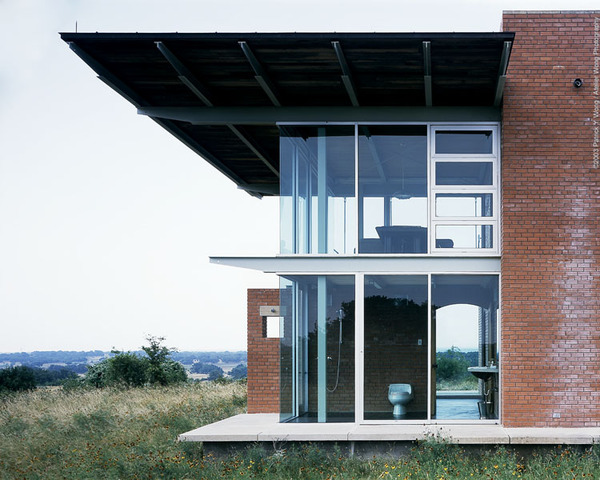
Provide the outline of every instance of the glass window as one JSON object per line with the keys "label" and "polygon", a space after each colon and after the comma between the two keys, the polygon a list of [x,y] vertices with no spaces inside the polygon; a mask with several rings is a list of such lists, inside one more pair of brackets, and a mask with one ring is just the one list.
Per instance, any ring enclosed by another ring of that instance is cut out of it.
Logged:
{"label": "glass window", "polygon": [[[426,419],[428,382],[427,378],[428,360],[428,300],[427,276],[407,276],[366,275],[365,280],[364,319],[364,419],[376,420]],[[399,390],[398,399],[394,399],[394,389]],[[400,399],[403,393],[407,393],[404,400]]]}
{"label": "glass window", "polygon": [[435,215],[439,217],[493,217],[493,195],[490,193],[462,193],[458,194],[450,193],[439,193],[435,195]]}
{"label": "glass window", "polygon": [[355,418],[355,358],[357,346],[364,351],[362,402],[365,420],[498,419],[500,405],[499,386],[500,359],[498,340],[499,278],[498,274],[472,274],[394,275],[373,274],[364,276],[364,345],[355,345],[355,275],[295,275],[281,278],[280,301],[283,325],[280,343],[280,390],[281,420],[296,422],[352,422]]}
{"label": "glass window", "polygon": [[482,249],[485,248],[493,248],[493,225],[436,225],[436,248]]}
{"label": "glass window", "polygon": [[435,175],[436,181],[436,185],[493,185],[493,162],[436,162],[436,170]]}
{"label": "glass window", "polygon": [[497,275],[432,275],[431,297],[432,305],[432,332],[435,332],[432,341],[436,357],[432,370],[432,382],[435,387],[435,395],[432,394],[432,418],[441,419],[498,419],[500,406],[499,391],[498,311],[499,307],[499,284]]}
{"label": "glass window", "polygon": [[427,253],[427,226],[428,222],[427,209],[427,131],[425,126],[364,126],[359,128],[359,223],[361,227],[359,234],[359,253]]}
{"label": "glass window", "polygon": [[286,127],[281,133],[280,151],[281,186],[280,190],[281,212],[281,253],[316,253],[347,254],[356,252],[356,204],[354,196],[355,188],[355,146],[353,126],[309,126],[305,127]]}
{"label": "glass window", "polygon": [[295,276],[281,279],[281,305],[285,307],[284,327],[280,350],[281,355],[280,400],[282,420],[301,422],[353,422],[355,407],[355,363],[354,310],[355,289],[354,276]]}
{"label": "glass window", "polygon": [[[487,249],[486,254],[493,254],[498,248],[497,164],[494,127],[487,126],[458,129],[421,125],[302,125],[281,127],[280,154],[281,181],[280,186],[281,254],[425,254],[438,248]],[[436,141],[428,143],[430,130]],[[476,225],[483,218],[488,225]],[[433,145],[433,152],[429,152],[428,145]]]}
{"label": "glass window", "polygon": [[493,154],[493,135],[491,130],[446,131],[442,130],[437,130],[435,136],[435,150],[436,154]]}

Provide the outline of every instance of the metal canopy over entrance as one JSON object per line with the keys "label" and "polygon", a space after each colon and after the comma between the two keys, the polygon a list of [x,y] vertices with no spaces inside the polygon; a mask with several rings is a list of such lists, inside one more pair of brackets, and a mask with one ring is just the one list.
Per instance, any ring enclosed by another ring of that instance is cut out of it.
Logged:
{"label": "metal canopy over entrance", "polygon": [[[498,107],[501,103],[504,80],[514,33],[216,33],[212,34],[146,33],[62,33],[61,37],[99,76],[102,80],[213,165],[242,188],[257,196],[279,194],[278,130],[276,121],[329,121],[327,106],[339,118],[351,118],[352,114],[381,121],[402,121],[402,117],[436,116],[447,120],[453,113],[447,107]],[[398,111],[397,107],[413,107],[408,111]]]}

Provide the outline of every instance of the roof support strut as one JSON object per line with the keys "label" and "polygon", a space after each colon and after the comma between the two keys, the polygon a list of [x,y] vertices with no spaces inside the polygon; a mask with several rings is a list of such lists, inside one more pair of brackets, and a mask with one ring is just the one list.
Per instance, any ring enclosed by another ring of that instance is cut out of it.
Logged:
{"label": "roof support strut", "polygon": [[[173,54],[163,42],[155,42],[158,49],[173,67],[179,75],[178,78],[208,107],[213,107],[214,103],[209,92],[195,76],[184,64],[177,56]],[[279,178],[279,172],[268,159],[266,154],[262,152],[255,142],[232,124],[227,124],[227,126],[267,167],[273,173]]]}
{"label": "roof support strut", "polygon": [[423,41],[423,49],[424,71],[425,102],[428,107],[432,106],[432,87],[431,64],[431,41]]}
{"label": "roof support strut", "polygon": [[350,98],[352,105],[356,107],[359,106],[359,103],[354,82],[348,65],[339,41],[331,41],[332,45],[334,49],[338,59],[338,61],[342,70],[342,74],[341,78],[347,92]]}
{"label": "roof support strut", "polygon": [[504,88],[506,80],[506,75],[510,53],[512,45],[512,42],[508,41],[505,41],[503,47],[498,76],[496,91],[494,101],[494,106],[499,107],[502,100]]}
{"label": "roof support strut", "polygon": [[281,103],[278,98],[276,90],[263,67],[256,58],[249,45],[244,41],[238,42],[255,73],[255,78],[275,106],[281,106]]}
{"label": "roof support strut", "polygon": [[207,89],[203,86],[189,69],[169,50],[162,41],[155,42],[158,49],[163,55],[167,61],[171,64],[178,74],[178,78],[201,100],[208,106],[213,106],[213,102],[210,97],[211,96]]}

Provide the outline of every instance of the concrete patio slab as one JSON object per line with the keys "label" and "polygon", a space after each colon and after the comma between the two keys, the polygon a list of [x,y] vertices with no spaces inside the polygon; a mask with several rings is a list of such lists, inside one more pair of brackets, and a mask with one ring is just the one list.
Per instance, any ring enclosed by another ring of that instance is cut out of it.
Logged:
{"label": "concrete patio slab", "polygon": [[510,437],[510,443],[513,444],[590,444],[600,443],[600,428],[507,428],[505,430]]}
{"label": "concrete patio slab", "polygon": [[600,428],[505,428],[500,425],[432,424],[410,424],[400,425],[340,423],[279,423],[279,416],[275,414],[241,414],[191,431],[180,435],[179,439],[183,441],[213,443],[224,442],[232,443],[241,442],[405,442],[421,441],[430,438],[440,438],[452,443],[467,445],[557,445],[561,444],[580,445],[588,445],[600,442]]}
{"label": "concrete patio slab", "polygon": [[356,425],[351,423],[314,424],[306,423],[287,424],[285,423],[278,423],[267,428],[259,434],[259,441],[301,441],[310,442],[329,441],[344,442],[348,440],[348,432]]}
{"label": "concrete patio slab", "polygon": [[418,424],[404,425],[400,427],[396,425],[384,425],[380,424],[374,425],[358,425],[352,424],[353,428],[348,433],[347,441],[404,441],[411,442],[417,440],[425,440],[429,434],[426,426],[422,424]]}

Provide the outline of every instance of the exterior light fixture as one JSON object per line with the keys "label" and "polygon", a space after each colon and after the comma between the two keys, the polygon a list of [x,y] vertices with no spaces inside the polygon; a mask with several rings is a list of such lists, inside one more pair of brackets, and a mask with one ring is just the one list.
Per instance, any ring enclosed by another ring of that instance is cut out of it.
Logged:
{"label": "exterior light fixture", "polygon": [[583,80],[579,78],[576,78],[573,82],[573,86],[576,88],[580,88],[583,84]]}

